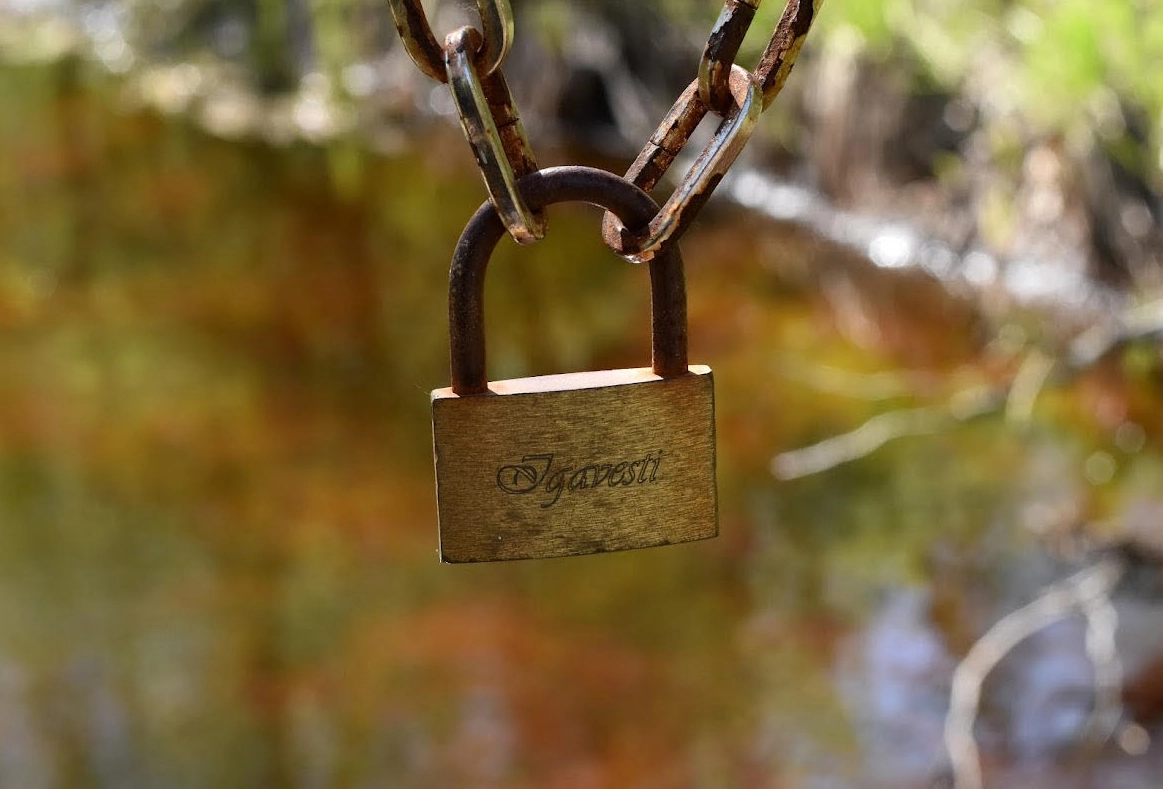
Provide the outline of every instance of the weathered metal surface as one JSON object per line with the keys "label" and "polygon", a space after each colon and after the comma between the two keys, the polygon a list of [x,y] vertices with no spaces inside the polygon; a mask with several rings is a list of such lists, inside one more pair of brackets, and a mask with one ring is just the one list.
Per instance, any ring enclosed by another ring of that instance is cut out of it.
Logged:
{"label": "weathered metal surface", "polygon": [[[625,177],[648,191],[658,182],[708,110],[724,117],[717,133],[644,233],[630,233],[607,215],[604,236],[609,247],[630,260],[644,262],[653,257],[663,245],[680,237],[701,209],[748,140],[760,113],[773,101],[787,79],[823,0],[790,0],[755,72],[750,74],[734,62],[761,0],[727,0],[708,38],[695,80],[672,108]],[[473,148],[493,203],[514,239],[527,244],[544,236],[544,217],[524,206],[513,180],[536,170],[536,161],[499,67],[512,41],[513,19],[508,0],[477,0],[483,29],[465,28],[450,34],[443,48],[437,43],[419,0],[388,0],[396,24],[409,55],[425,74],[443,82],[451,81],[465,134]]]}
{"label": "weathered metal surface", "polygon": [[761,86],[764,110],[770,105],[782,89],[795,63],[822,4],[824,0],[790,0],[783,15],[754,73]]}
{"label": "weathered metal surface", "polygon": [[725,0],[724,6],[709,36],[700,62],[698,74],[699,99],[720,115],[730,112],[733,102],[730,86],[731,70],[759,4],[759,0]]}
{"label": "weathered metal surface", "polygon": [[[489,78],[489,96],[476,69],[474,54],[481,46],[481,34],[471,27],[462,27],[447,36],[444,52],[448,81],[465,136],[472,147],[492,204],[508,231],[519,243],[528,244],[543,238],[545,233],[544,217],[528,207],[517,188],[517,178],[537,168],[522,124],[500,70],[495,70]],[[498,129],[498,117],[504,123],[505,135]]]}
{"label": "weathered metal surface", "polygon": [[684,375],[664,379],[645,368],[520,379],[491,383],[492,393],[460,398],[450,388],[434,391],[432,403],[441,560],[448,562],[472,562],[585,554],[656,546],[709,538],[718,535],[713,384],[710,368],[695,366]]}
{"label": "weathered metal surface", "polygon": [[[647,191],[652,191],[706,113],[711,110],[725,118],[713,140],[643,234],[630,233],[607,214],[603,234],[608,247],[632,261],[646,261],[669,241],[678,239],[701,209],[748,140],[761,112],[772,102],[785,83],[823,0],[790,0],[756,70],[749,74],[734,62],[760,0],[727,0],[709,37],[701,59],[697,78],[678,99],[625,176]],[[746,84],[749,97],[743,100],[739,88]]]}
{"label": "weathered metal surface", "polygon": [[[717,534],[713,377],[709,368],[687,366],[686,308],[681,256],[675,244],[651,263],[653,367],[547,376],[488,383],[485,371],[483,288],[488,259],[505,229],[488,203],[476,212],[458,243],[450,275],[450,334],[452,387],[432,392],[433,433],[442,561],[463,562],[573,555],[661,545],[711,537]],[[587,167],[550,168],[523,178],[519,187],[533,209],[568,200],[590,202],[612,211],[633,227],[647,221],[658,208],[644,192],[617,176]]]}
{"label": "weathered metal surface", "polygon": [[[428,76],[441,82],[447,82],[444,60],[443,49],[434,34],[420,0],[388,0],[394,22],[407,52],[419,69]],[[514,30],[513,17],[509,0],[475,0],[481,20],[482,45],[479,53],[486,75],[496,71],[511,46]]]}
{"label": "weathered metal surface", "polygon": [[[644,232],[633,233],[607,212],[603,232],[606,243],[619,254],[638,262],[650,261],[671,240],[680,237],[733,163],[754,130],[762,108],[758,86],[753,77],[739,66],[733,66],[730,82],[733,108],[723,119],[715,133],[677,187]],[[691,83],[665,117],[647,145],[626,173],[625,178],[649,192],[663,176],[710,108],[698,96],[699,80]]]}
{"label": "weathered metal surface", "polygon": [[[450,273],[449,313],[452,387],[459,394],[474,394],[487,391],[485,352],[483,288],[486,269],[493,248],[504,234],[504,226],[487,203],[474,214],[457,244]],[[554,203],[571,201],[586,202],[609,209],[626,224],[638,227],[656,213],[657,205],[642,190],[613,174],[587,167],[562,167],[548,169],[522,178],[517,186],[532,209],[537,210]],[[687,368],[687,322],[685,281],[681,253],[676,244],[672,245],[650,262],[652,318],[652,370],[662,376],[682,374]]]}

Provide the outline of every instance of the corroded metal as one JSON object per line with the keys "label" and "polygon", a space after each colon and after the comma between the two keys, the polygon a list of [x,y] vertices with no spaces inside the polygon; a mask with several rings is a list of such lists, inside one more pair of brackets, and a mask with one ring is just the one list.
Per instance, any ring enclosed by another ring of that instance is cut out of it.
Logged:
{"label": "corroded metal", "polygon": [[[608,213],[604,220],[603,235],[608,246],[621,255],[635,262],[649,262],[671,239],[677,239],[685,230],[719,183],[745,145],[754,129],[762,109],[759,87],[752,75],[741,67],[733,66],[730,80],[732,108],[723,119],[712,138],[659,212],[650,222],[645,232],[634,232]],[[699,99],[697,80],[691,83],[665,117],[653,136],[624,177],[649,193],[664,175],[710,108]]]}
{"label": "corroded metal", "polygon": [[[707,200],[749,138],[760,113],[774,100],[787,80],[823,0],[790,0],[755,71],[749,74],[734,62],[761,0],[726,0],[708,39],[695,80],[679,98],[624,177],[649,192],[664,175],[708,110],[724,118],[713,138],[645,232],[631,233],[607,212],[603,232],[607,245],[631,261],[649,261],[667,241],[679,238]],[[419,0],[387,0],[408,53],[424,73],[442,82],[454,81],[453,96],[494,205],[513,237],[523,244],[539,239],[545,234],[542,214],[525,206],[515,181],[538,168],[500,67],[513,37],[513,20],[509,0],[476,0],[483,29],[464,28],[449,35],[443,48],[437,42]]]}
{"label": "corroded metal", "polygon": [[474,56],[481,43],[481,36],[473,27],[463,27],[447,36],[444,49],[444,59],[449,84],[465,135],[471,146],[493,205],[509,232],[519,243],[528,244],[545,237],[544,217],[528,207],[518,190],[517,179],[537,169],[530,145],[501,71],[497,69],[483,81],[477,72]]}
{"label": "corroded metal", "polygon": [[[731,68],[761,0],[725,0],[720,15],[709,36],[699,68],[699,96],[702,101],[721,114],[730,106],[728,79]],[[763,92],[763,109],[767,108],[782,89],[793,67],[824,0],[789,0],[770,40],[753,73]]]}
{"label": "corroded metal", "polygon": [[[447,81],[442,48],[433,32],[420,0],[388,0],[395,24],[407,52],[420,70],[428,76],[441,82]],[[513,17],[509,0],[476,0],[481,22],[482,43],[478,54],[484,67],[483,73],[490,74],[497,70],[507,53],[513,39],[514,27]]]}
{"label": "corroded metal", "polygon": [[764,110],[768,107],[782,89],[794,65],[824,0],[790,0],[767,48],[762,56],[754,73],[761,86]]}
{"label": "corroded metal", "polygon": [[652,191],[708,111],[725,117],[713,139],[644,234],[632,234],[607,213],[602,233],[609,248],[633,261],[647,261],[665,242],[680,237],[709,197],[750,136],[760,113],[772,102],[785,84],[823,0],[790,0],[756,70],[750,74],[733,62],[761,0],[727,0],[709,37],[700,64],[698,77],[682,94],[624,176],[648,192]]}
{"label": "corroded metal", "polygon": [[729,84],[731,69],[758,7],[760,0],[725,0],[724,6],[709,36],[700,62],[698,74],[699,99],[723,116],[730,111],[732,100]]}
{"label": "corroded metal", "polygon": [[[490,204],[486,202],[471,218],[456,247],[450,272],[449,312],[452,391],[459,395],[483,394],[488,391],[485,358],[484,316],[483,296],[485,272],[493,249],[505,232],[502,222]],[[612,211],[626,226],[641,228],[657,213],[657,204],[639,188],[611,173],[586,167],[556,167],[523,177],[518,185],[529,206],[537,210],[559,202],[586,202]],[[652,318],[652,369],[657,376],[670,377],[687,373],[687,325],[685,281],[681,254],[677,245],[671,244],[650,262]]]}

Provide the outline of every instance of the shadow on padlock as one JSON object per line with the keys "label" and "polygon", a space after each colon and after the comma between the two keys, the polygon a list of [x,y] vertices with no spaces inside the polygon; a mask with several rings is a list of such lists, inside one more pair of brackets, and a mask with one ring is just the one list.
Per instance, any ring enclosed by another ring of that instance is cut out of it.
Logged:
{"label": "shadow on padlock", "polygon": [[[488,202],[471,219],[457,244],[450,272],[451,387],[431,392],[441,561],[474,562],[576,555],[665,545],[714,537],[718,534],[713,378],[709,367],[687,365],[686,293],[682,258],[675,243],[651,262],[652,367],[562,374],[490,382],[486,381],[483,303],[484,276],[490,256],[505,230]],[[522,178],[520,189],[533,211],[558,202],[587,202],[614,212],[626,227],[644,227],[658,211],[655,202],[638,188],[611,173],[584,167],[551,168]]]}

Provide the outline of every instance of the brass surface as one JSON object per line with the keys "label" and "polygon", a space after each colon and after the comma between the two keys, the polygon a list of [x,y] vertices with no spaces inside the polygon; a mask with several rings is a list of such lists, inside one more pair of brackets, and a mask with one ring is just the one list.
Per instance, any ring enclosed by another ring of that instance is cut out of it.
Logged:
{"label": "brass surface", "polygon": [[688,374],[665,379],[646,368],[582,373],[492,382],[489,393],[461,397],[446,388],[432,392],[433,429],[442,562],[473,562],[575,555],[664,545],[714,537],[718,534],[713,379],[710,368],[692,365]]}

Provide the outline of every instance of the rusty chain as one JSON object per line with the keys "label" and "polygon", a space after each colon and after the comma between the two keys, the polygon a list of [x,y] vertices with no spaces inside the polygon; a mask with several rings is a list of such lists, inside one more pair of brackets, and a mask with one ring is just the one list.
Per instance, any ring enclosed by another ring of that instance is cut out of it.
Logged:
{"label": "rusty chain", "polygon": [[[669,239],[677,239],[688,226],[732,164],[754,130],[762,109],[758,83],[741,66],[733,65],[728,73],[728,95],[732,102],[712,138],[658,213],[645,229],[627,230],[611,212],[606,212],[603,222],[603,236],[607,246],[633,262],[648,262]],[[624,177],[650,194],[685,146],[693,132],[711,108],[699,99],[700,81],[695,79],[681,95]]]}
{"label": "rusty chain", "polygon": [[[602,224],[605,243],[618,254],[637,262],[649,261],[667,241],[680,237],[701,209],[748,140],[760,114],[782,90],[823,0],[789,0],[773,35],[754,72],[749,73],[733,63],[761,0],[726,0],[706,44],[696,79],[682,94],[624,176],[649,194],[680,153],[708,111],[722,118],[716,134],[647,229],[628,230],[608,211]],[[749,83],[750,104],[741,100],[743,80]],[[755,91],[762,95],[758,103],[754,99]]]}
{"label": "rusty chain", "polygon": [[491,201],[510,235],[520,243],[527,244],[543,238],[545,231],[543,212],[530,210],[516,186],[522,176],[538,170],[532,149],[500,67],[513,38],[513,18],[509,0],[476,0],[482,29],[464,26],[448,34],[442,46],[438,43],[419,0],[388,0],[394,20],[408,54],[425,75],[449,84],[464,133],[471,146]]}
{"label": "rusty chain", "polygon": [[[695,80],[683,92],[623,177],[649,193],[656,186],[709,111],[722,118],[714,135],[660,211],[646,227],[628,230],[610,212],[604,217],[603,234],[608,247],[635,262],[650,261],[668,241],[677,240],[703,206],[750,137],[760,115],[782,90],[824,0],[788,0],[781,18],[754,71],[749,72],[734,62],[762,0],[726,0],[706,43]],[[513,39],[513,18],[509,0],[476,0],[482,28],[463,27],[448,35],[443,45],[438,43],[419,0],[387,0],[408,55],[427,76],[450,84],[466,137],[471,144],[493,204],[509,232],[519,243],[531,243],[545,234],[543,213],[530,210],[516,185],[519,178],[539,169],[500,68]]]}
{"label": "rusty chain", "polygon": [[[443,83],[448,81],[444,60],[444,49],[438,42],[425,13],[420,0],[388,0],[389,6],[406,51],[421,71],[430,77]],[[501,64],[511,45],[514,28],[513,17],[508,0],[475,0],[481,20],[482,47],[478,52],[485,65],[484,71],[486,75],[494,72]]]}
{"label": "rusty chain", "polygon": [[[700,98],[721,114],[720,109],[730,107],[725,89],[726,77],[761,0],[725,0],[723,9],[708,39],[699,68]],[[761,89],[764,110],[772,103],[785,84],[824,0],[788,0],[783,14],[753,74]]]}
{"label": "rusty chain", "polygon": [[511,236],[520,243],[527,244],[541,239],[545,233],[544,214],[529,209],[517,186],[517,179],[538,169],[528,139],[516,110],[507,84],[499,67],[482,79],[475,65],[474,54],[482,48],[482,35],[473,28],[465,26],[455,31],[446,38],[444,56],[449,84],[465,135],[473,149],[493,205]]}

